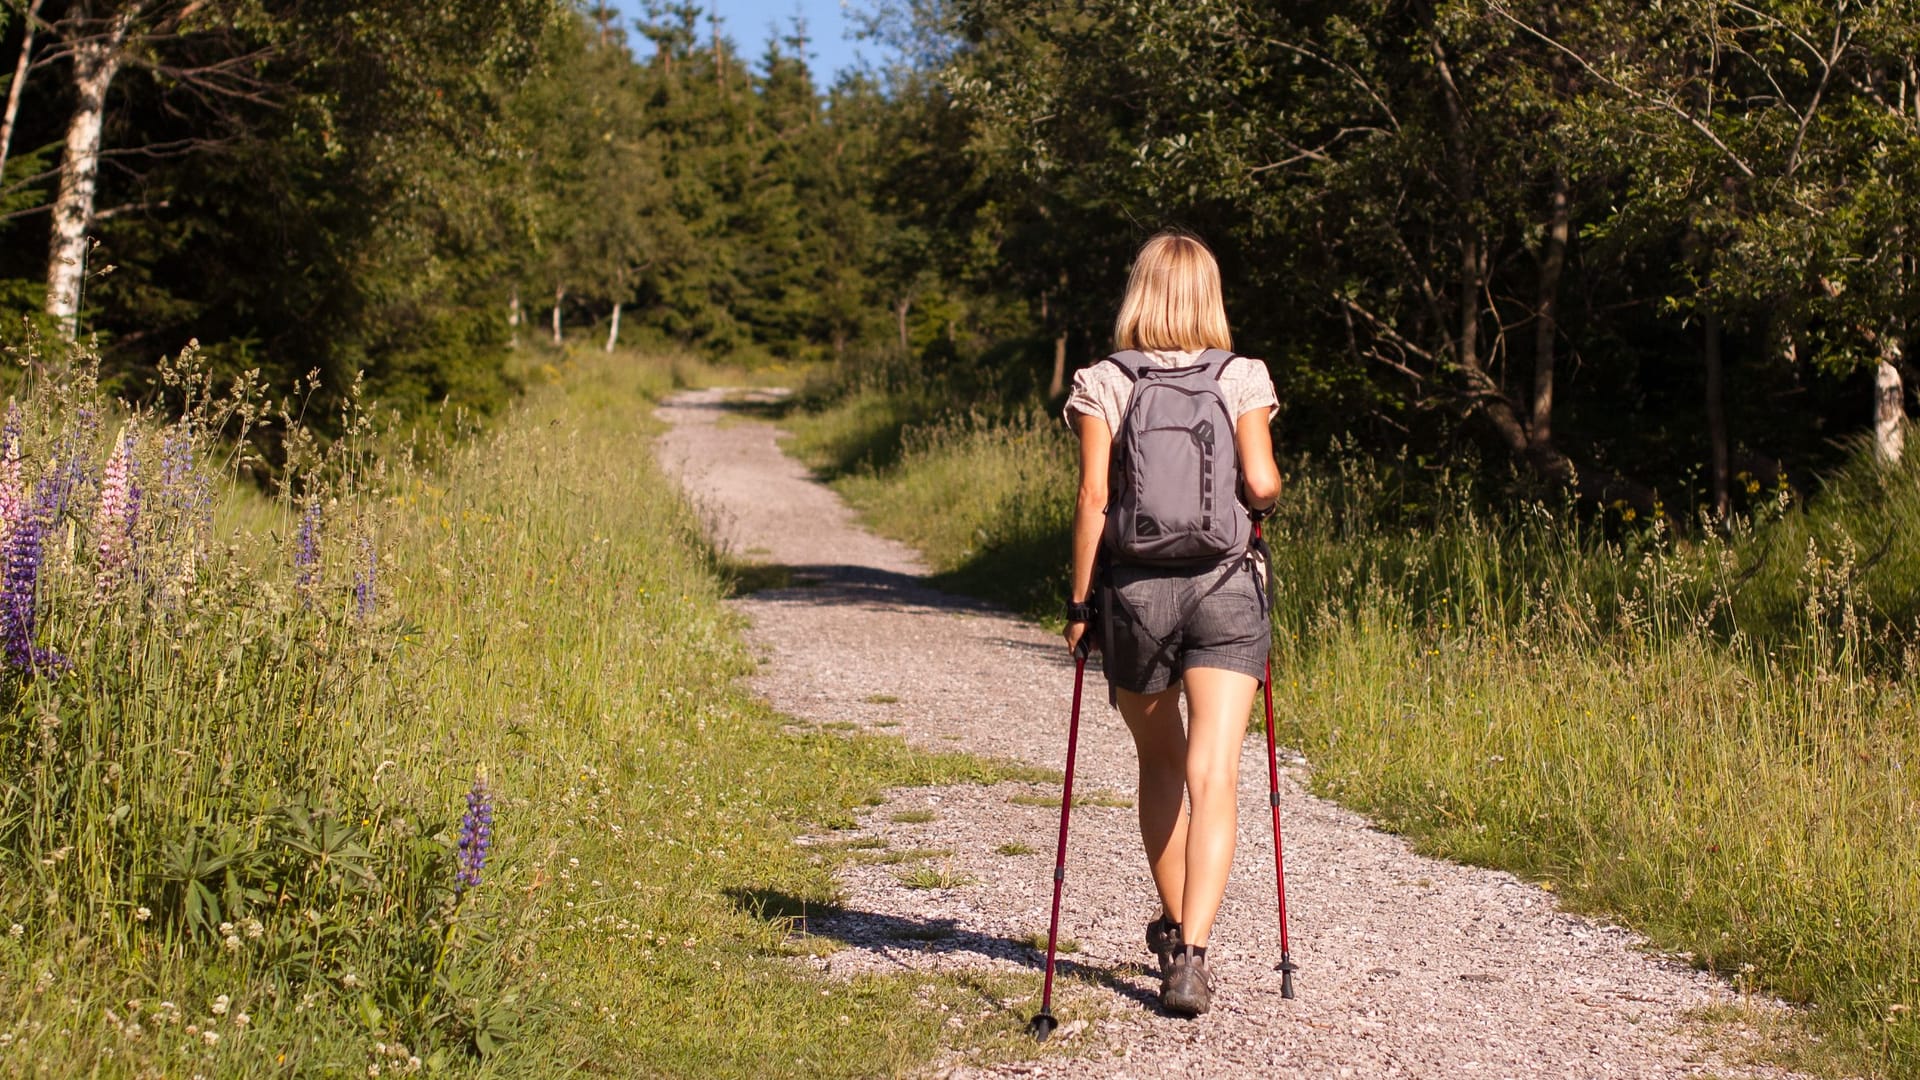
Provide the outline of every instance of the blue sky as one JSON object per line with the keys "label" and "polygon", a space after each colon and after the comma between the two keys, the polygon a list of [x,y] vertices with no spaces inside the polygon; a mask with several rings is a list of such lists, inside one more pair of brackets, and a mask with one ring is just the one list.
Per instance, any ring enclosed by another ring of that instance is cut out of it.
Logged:
{"label": "blue sky", "polygon": [[[784,34],[796,13],[805,20],[810,39],[809,60],[819,84],[828,84],[839,70],[857,65],[857,53],[876,63],[880,58],[879,48],[871,42],[855,42],[849,37],[856,24],[848,17],[845,0],[696,0],[707,12],[717,12],[723,23],[723,32],[737,44],[748,59],[756,59],[763,54],[767,40],[774,32]],[[643,10],[642,0],[613,0],[613,5],[630,18]],[[857,10],[865,8],[865,0],[851,0]]]}

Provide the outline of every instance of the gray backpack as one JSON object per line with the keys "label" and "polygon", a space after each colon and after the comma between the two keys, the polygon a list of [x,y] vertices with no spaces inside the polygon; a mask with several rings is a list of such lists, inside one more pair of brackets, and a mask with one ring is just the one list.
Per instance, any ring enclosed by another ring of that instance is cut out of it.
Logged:
{"label": "gray backpack", "polygon": [[1238,498],[1239,478],[1234,422],[1218,378],[1234,353],[1209,348],[1191,366],[1163,368],[1139,351],[1123,351],[1107,358],[1134,382],[1130,402],[1114,444],[1104,544],[1118,562],[1176,567],[1212,565],[1247,551],[1252,522]]}

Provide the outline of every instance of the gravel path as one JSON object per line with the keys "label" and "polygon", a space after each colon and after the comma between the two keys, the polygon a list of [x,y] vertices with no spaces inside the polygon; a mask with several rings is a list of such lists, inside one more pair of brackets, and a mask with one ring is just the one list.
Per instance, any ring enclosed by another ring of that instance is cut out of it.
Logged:
{"label": "gravel path", "polygon": [[[1219,988],[1213,1013],[1191,1022],[1161,1016],[1140,935],[1157,908],[1131,809],[1134,769],[1131,741],[1090,664],[1075,788],[1092,799],[1074,812],[1061,936],[1078,944],[1061,965],[1068,978],[1055,1006],[1074,1057],[1050,1051],[1020,1065],[948,1065],[951,1073],[1128,1077],[1253,1075],[1256,1071],[1332,1077],[1644,1077],[1780,1075],[1747,1063],[1763,1037],[1747,1025],[1688,1019],[1701,1006],[1744,1004],[1723,982],[1639,949],[1632,933],[1559,911],[1552,896],[1507,874],[1424,858],[1346,809],[1304,793],[1304,761],[1288,752],[1282,795],[1297,1000],[1281,999],[1264,741],[1250,736],[1242,763],[1240,845],[1209,955]],[[699,501],[720,541],[735,557],[791,567],[791,585],[736,600],[764,662],[751,685],[777,708],[804,721],[885,730],[927,748],[966,750],[1058,769],[1064,758],[1073,668],[1057,638],[994,607],[930,590],[914,552],[862,529],[844,504],[778,448],[771,424],[722,422],[741,392],[710,390],[678,394],[659,410],[671,426],[657,451]],[[853,862],[842,876],[845,912],[810,928],[846,943],[819,964],[834,974],[907,968],[1016,970],[1033,974],[1033,999],[1001,1003],[1024,1017],[1037,1005],[1040,954],[1025,942],[1046,929],[1058,808],[1035,804],[1058,788],[1017,783],[899,791],[834,841],[862,838],[891,852],[933,854],[896,863]],[[1778,1006],[1745,1002],[1759,1019]]]}

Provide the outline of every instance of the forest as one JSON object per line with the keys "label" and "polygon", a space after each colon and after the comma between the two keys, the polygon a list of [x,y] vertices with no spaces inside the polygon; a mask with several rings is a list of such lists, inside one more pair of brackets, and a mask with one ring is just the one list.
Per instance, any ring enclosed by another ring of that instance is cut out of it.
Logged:
{"label": "forest", "polygon": [[1265,360],[1279,390],[1273,673],[1314,787],[1433,854],[1507,869],[1736,983],[1795,1003],[1813,1036],[1786,1065],[1822,1075],[1920,1076],[1920,706],[1920,461],[1905,451],[1920,222],[1920,4],[1912,0],[873,0],[858,21],[888,59],[821,78],[802,19],[748,42],[692,0],[626,8],[564,0],[0,0],[0,386],[10,398],[0,453],[0,1064],[63,1075],[282,1074],[633,1072],[652,1075],[898,1075],[955,1047],[1015,1059],[1011,983],[922,973],[858,982],[830,1001],[799,969],[804,911],[835,903],[833,851],[795,845],[902,786],[1034,779],[1031,767],[792,725],[741,688],[754,662],[725,601],[781,568],[741,567],[653,462],[654,405],[678,386],[786,382],[788,447],[880,531],[917,547],[945,587],[1058,619],[1074,458],[1058,409],[1074,371],[1103,355],[1133,252],[1162,228],[1190,230],[1219,256],[1237,352]]}
{"label": "forest", "polygon": [[809,69],[804,24],[748,51],[695,4],[655,5],[643,19],[548,4],[60,3],[22,1],[4,11],[13,67],[0,143],[7,334],[97,339],[115,379],[149,380],[157,357],[193,341],[222,369],[258,368],[277,386],[317,369],[335,393],[361,371],[372,394],[410,411],[445,402],[495,409],[514,389],[514,344],[573,331],[664,342],[751,364],[782,358],[910,368],[986,387],[1002,401],[1055,395],[1074,366],[1099,355],[1130,251],[1162,226],[1194,230],[1222,257],[1239,350],[1267,359],[1283,389],[1282,444],[1307,451],[1348,436],[1373,449],[1455,456],[1466,445],[1525,490],[1572,488],[1587,502],[1690,522],[1699,510],[1724,518],[1781,481],[1807,489],[1864,434],[1894,454],[1906,393],[1916,107],[1913,12],[1904,4],[1337,3],[1265,7],[1238,3],[928,3],[873,10],[868,26],[899,60],[821,85]]}

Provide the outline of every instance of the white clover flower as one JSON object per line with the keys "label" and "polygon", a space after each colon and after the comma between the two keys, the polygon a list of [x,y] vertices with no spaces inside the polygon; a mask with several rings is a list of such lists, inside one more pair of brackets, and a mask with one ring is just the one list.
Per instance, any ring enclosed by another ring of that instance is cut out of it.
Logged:
{"label": "white clover flower", "polygon": [[239,950],[241,946],[241,941],[239,937],[235,935],[229,934],[223,939],[223,946],[227,951],[234,952]]}
{"label": "white clover flower", "polygon": [[9,936],[14,939],[18,939],[24,936],[25,931],[24,926],[18,923],[14,923],[9,928]]}
{"label": "white clover flower", "polygon": [[234,1014],[233,1021],[236,1027],[243,1028],[247,1027],[250,1023],[250,1016],[244,1012],[238,1012]]}
{"label": "white clover flower", "polygon": [[219,926],[219,932],[223,937],[233,935],[235,928],[234,924],[230,922],[222,922]]}
{"label": "white clover flower", "polygon": [[360,981],[357,976],[351,972],[347,972],[341,976],[341,985],[349,989],[360,987]]}
{"label": "white clover flower", "polygon": [[381,1074],[381,1068],[379,1064],[375,1063],[369,1065],[367,1069],[367,1075],[370,1077],[379,1077]]}
{"label": "white clover flower", "polygon": [[422,1062],[420,1058],[416,1056],[409,1056],[406,1063],[405,1070],[408,1074],[420,1072],[422,1066]]}
{"label": "white clover flower", "polygon": [[152,916],[151,910],[145,906],[139,906],[134,912],[136,920],[141,922],[145,922],[150,920]]}
{"label": "white clover flower", "polygon": [[246,936],[250,939],[258,939],[262,937],[264,932],[264,926],[258,918],[248,918],[244,924]]}
{"label": "white clover flower", "polygon": [[216,1045],[220,1038],[219,1032],[210,1029],[202,1032],[202,1037],[206,1045],[210,1047]]}
{"label": "white clover flower", "polygon": [[220,994],[213,1001],[210,1008],[212,1013],[217,1016],[224,1015],[229,1011],[231,1000],[228,994]]}

